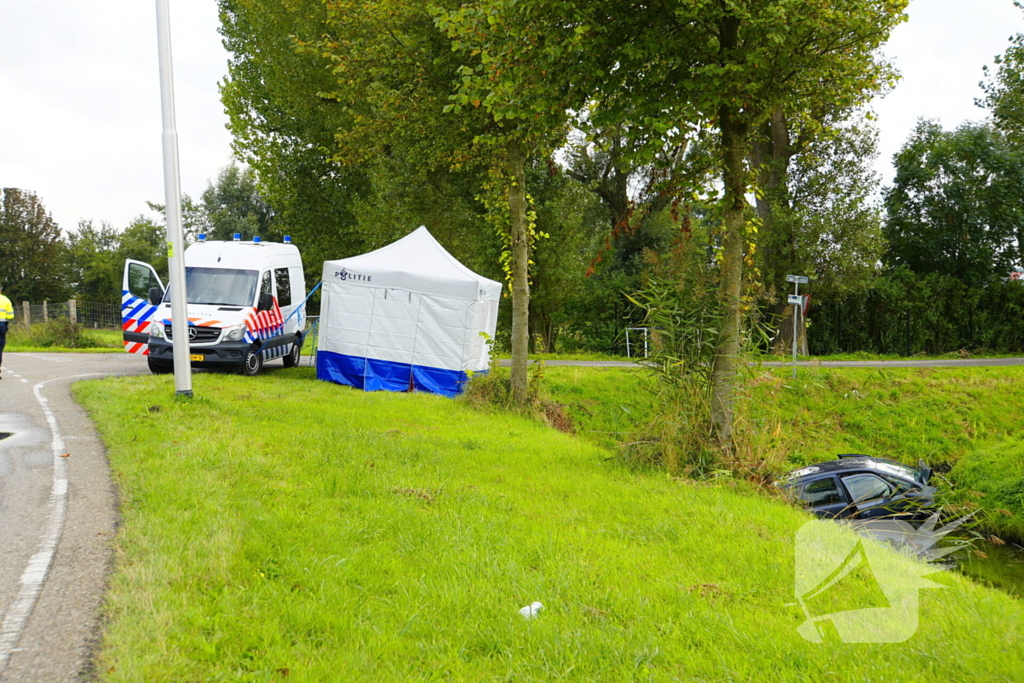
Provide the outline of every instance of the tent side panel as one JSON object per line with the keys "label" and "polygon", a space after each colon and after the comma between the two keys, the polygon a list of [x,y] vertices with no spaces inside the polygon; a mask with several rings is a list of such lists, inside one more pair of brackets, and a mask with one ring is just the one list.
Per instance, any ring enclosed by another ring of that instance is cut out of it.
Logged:
{"label": "tent side panel", "polygon": [[[496,331],[499,301],[491,299],[480,299],[474,303],[472,323],[473,327],[468,354],[467,370],[477,372],[487,370],[490,365],[490,355],[491,347],[487,342],[488,338],[493,341]],[[481,332],[487,336],[482,336]]]}
{"label": "tent side panel", "polygon": [[465,343],[467,332],[467,310],[472,304],[471,300],[426,295],[422,295],[416,334],[414,365],[446,370],[461,371],[466,368]]}
{"label": "tent side panel", "polygon": [[366,359],[361,357],[355,357],[328,351],[317,351],[316,374],[318,380],[328,381],[363,389],[366,365]]}
{"label": "tent side panel", "polygon": [[374,290],[370,289],[348,287],[338,283],[330,283],[325,287],[328,301],[322,312],[318,350],[354,356],[365,356],[371,327],[371,320],[374,315]]}
{"label": "tent side panel", "polygon": [[324,287],[317,358],[317,378],[364,389],[365,357],[374,305],[373,289],[354,288],[339,282],[328,281]]}
{"label": "tent side panel", "polygon": [[[377,289],[374,293],[374,305],[367,346],[365,354],[366,358],[403,364],[407,367],[413,363],[413,353],[416,341],[416,322],[421,295],[406,290],[386,289]],[[406,387],[410,376],[406,373]]]}
{"label": "tent side panel", "polygon": [[450,397],[454,397],[463,391],[465,383],[469,380],[465,371],[451,370],[417,365],[412,367],[415,389],[419,391],[425,391]]}

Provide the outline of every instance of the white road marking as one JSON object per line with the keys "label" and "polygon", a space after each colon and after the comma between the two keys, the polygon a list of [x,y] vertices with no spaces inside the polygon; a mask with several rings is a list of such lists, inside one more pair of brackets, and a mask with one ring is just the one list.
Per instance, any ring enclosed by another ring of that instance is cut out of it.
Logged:
{"label": "white road marking", "polygon": [[41,391],[42,387],[50,382],[105,374],[103,373],[86,374],[51,379],[34,385],[33,392],[43,411],[53,436],[52,443],[54,472],[50,498],[50,516],[42,541],[37,552],[31,557],[20,579],[20,589],[0,627],[0,675],[4,671],[27,623],[49,572],[58,542],[62,533],[66,511],[68,484],[65,461],[61,456],[67,451],[55,417]]}
{"label": "white road marking", "polygon": [[23,378],[20,381],[24,383],[28,383],[28,380],[27,380]]}

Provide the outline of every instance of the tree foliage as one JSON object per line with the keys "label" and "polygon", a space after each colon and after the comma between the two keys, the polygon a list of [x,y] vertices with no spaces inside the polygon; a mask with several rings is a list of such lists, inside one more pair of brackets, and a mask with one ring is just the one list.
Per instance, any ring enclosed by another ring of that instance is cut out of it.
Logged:
{"label": "tree foliage", "polygon": [[230,241],[237,232],[244,241],[258,235],[267,240],[280,241],[283,236],[276,228],[274,211],[261,195],[258,189],[254,172],[249,168],[232,163],[219,171],[215,180],[209,183],[201,198],[201,203],[211,225],[209,239]]}
{"label": "tree foliage", "polygon": [[[991,113],[996,126],[1007,134],[1018,144],[1024,142],[1024,33],[1019,33],[1010,38],[1010,45],[1003,54],[995,58],[995,69],[985,68],[985,80],[981,83],[985,96],[977,101],[978,105],[987,108]],[[1024,4],[1019,0],[1015,0],[1014,5],[1024,11]]]}
{"label": "tree foliage", "polygon": [[316,50],[299,49],[303,45],[316,43],[326,31],[328,8],[322,0],[278,0],[256,3],[239,0],[218,0],[225,46],[231,54],[227,77],[221,86],[222,100],[229,117],[236,156],[254,170],[262,198],[277,211],[280,232],[292,234],[302,246],[307,267],[314,268],[325,259],[359,252],[363,245],[352,213],[353,201],[366,187],[365,173],[359,167],[347,167],[335,159],[337,131],[347,125],[348,115],[328,94],[334,86],[330,59]]}
{"label": "tree foliage", "polygon": [[1005,277],[1013,265],[1022,262],[1024,239],[1024,154],[990,124],[965,124],[953,131],[944,131],[937,122],[921,121],[895,159],[896,175],[894,185],[884,193],[887,216],[885,232],[889,242],[888,262],[897,266],[905,266],[918,274],[935,273],[956,277],[962,281],[980,283],[994,277]]}
{"label": "tree foliage", "polygon": [[539,0],[511,3],[496,0],[483,6],[507,14],[530,40],[521,40],[501,66],[507,67],[519,60],[528,60],[537,73],[572,86],[566,92],[584,96],[566,103],[580,110],[591,101],[590,118],[598,127],[614,127],[626,122],[671,135],[712,126],[718,131],[716,164],[722,182],[720,295],[725,314],[715,366],[712,416],[723,446],[730,444],[742,311],[741,295],[746,245],[746,194],[751,182],[748,165],[752,132],[777,108],[811,109],[820,101],[841,110],[856,107],[893,79],[887,64],[874,52],[903,18],[907,0],[763,0],[679,2],[651,7],[649,3],[571,0],[554,5]]}
{"label": "tree foliage", "polygon": [[65,255],[60,229],[35,193],[15,188],[0,188],[0,278],[6,296],[13,301],[61,300],[70,292],[64,271]]}
{"label": "tree foliage", "polygon": [[84,220],[79,223],[77,230],[70,233],[67,239],[69,283],[76,297],[81,300],[119,305],[121,300],[122,282],[125,260],[130,259],[146,262],[154,266],[158,273],[167,274],[166,231],[164,226],[140,214],[122,232],[105,222],[98,227],[92,221]]}

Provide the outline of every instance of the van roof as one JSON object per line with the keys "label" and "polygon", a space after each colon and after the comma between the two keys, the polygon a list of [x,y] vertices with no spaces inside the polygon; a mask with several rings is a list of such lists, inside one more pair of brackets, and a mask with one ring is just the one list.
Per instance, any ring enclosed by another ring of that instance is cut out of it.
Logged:
{"label": "van roof", "polygon": [[270,266],[301,265],[301,258],[296,245],[271,242],[233,241],[206,241],[193,243],[185,250],[185,265],[191,267],[211,267],[259,270]]}

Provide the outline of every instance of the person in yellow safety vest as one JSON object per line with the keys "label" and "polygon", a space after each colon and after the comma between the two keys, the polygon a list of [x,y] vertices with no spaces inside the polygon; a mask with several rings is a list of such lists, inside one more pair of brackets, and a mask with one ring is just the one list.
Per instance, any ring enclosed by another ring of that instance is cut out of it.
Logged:
{"label": "person in yellow safety vest", "polygon": [[[2,294],[3,289],[0,283],[0,369],[2,369],[3,350],[6,342],[6,335],[9,321],[14,319],[13,306],[10,300]],[[1,380],[3,375],[0,375]]]}

